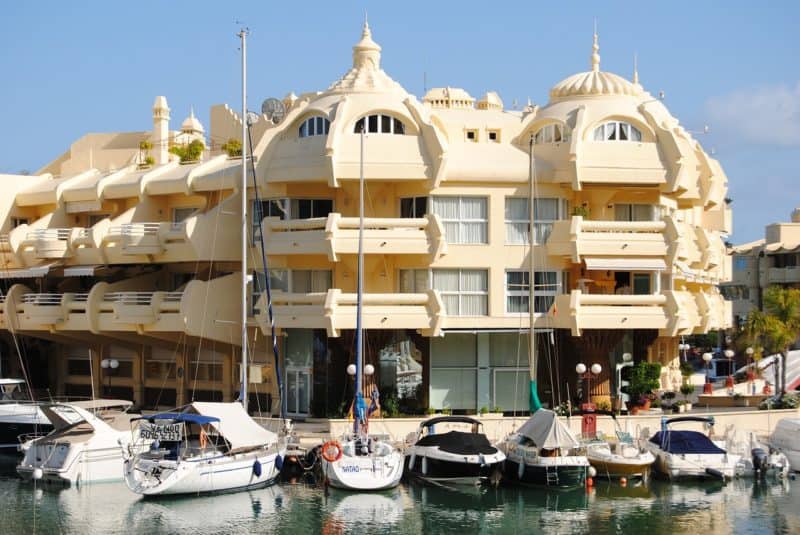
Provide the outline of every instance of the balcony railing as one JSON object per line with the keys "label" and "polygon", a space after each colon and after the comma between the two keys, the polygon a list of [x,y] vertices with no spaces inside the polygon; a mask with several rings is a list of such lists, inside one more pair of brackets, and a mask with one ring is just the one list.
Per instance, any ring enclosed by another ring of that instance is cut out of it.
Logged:
{"label": "balcony railing", "polygon": [[55,240],[66,241],[69,239],[72,229],[70,228],[48,228],[46,229],[38,229],[28,232],[26,238],[27,241],[57,241]]}
{"label": "balcony railing", "polygon": [[634,295],[600,294],[586,294],[574,289],[570,294],[557,295],[552,313],[556,327],[571,328],[573,335],[579,336],[583,329],[666,329],[669,314],[666,307],[668,300],[666,295],[660,294]]}
{"label": "balcony railing", "polygon": [[185,222],[143,222],[139,223],[128,223],[109,227],[105,240],[121,239],[123,253],[139,255],[156,255],[163,252],[167,244],[171,242],[182,241],[186,239],[185,232],[186,226]]}
{"label": "balcony railing", "polygon": [[663,221],[604,221],[584,220],[582,216],[573,216],[570,220],[556,221],[553,225],[553,229],[547,242],[548,253],[552,255],[571,256],[574,262],[579,262],[583,256],[614,256],[633,257],[642,256],[663,258],[667,253],[669,244],[665,231],[668,225]]}
{"label": "balcony railing", "polygon": [[69,228],[45,228],[28,231],[22,244],[28,248],[32,248],[37,259],[58,259],[72,256],[73,253],[70,242],[70,238],[77,229]]}
{"label": "balcony railing", "polygon": [[[359,218],[346,218],[337,213],[331,213],[327,217],[299,220],[278,220],[274,218],[265,218],[262,224],[269,254],[325,254],[333,261],[337,261],[340,254],[357,254],[358,247]],[[364,218],[364,254],[427,254],[438,256],[446,253],[446,245],[443,228],[438,217],[432,214],[423,218]]]}

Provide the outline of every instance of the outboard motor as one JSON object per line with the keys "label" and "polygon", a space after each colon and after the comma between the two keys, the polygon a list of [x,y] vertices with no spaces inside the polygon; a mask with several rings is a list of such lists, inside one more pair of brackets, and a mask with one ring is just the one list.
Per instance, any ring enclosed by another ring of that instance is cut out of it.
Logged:
{"label": "outboard motor", "polygon": [[766,475],[766,472],[769,466],[769,457],[766,451],[762,448],[755,448],[751,450],[752,462],[755,473],[763,477]]}

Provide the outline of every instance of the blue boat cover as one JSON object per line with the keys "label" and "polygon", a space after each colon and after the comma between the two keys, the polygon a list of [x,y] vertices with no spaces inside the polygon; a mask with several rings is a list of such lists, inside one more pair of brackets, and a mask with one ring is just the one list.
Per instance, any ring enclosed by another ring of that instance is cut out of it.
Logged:
{"label": "blue boat cover", "polygon": [[158,420],[170,420],[189,423],[202,424],[208,424],[212,422],[219,422],[220,418],[190,413],[185,413],[167,412],[165,413],[161,413],[145,416],[141,418],[149,421]]}
{"label": "blue boat cover", "polygon": [[666,432],[658,431],[649,441],[655,444],[662,448],[663,450],[673,454],[723,454],[727,452],[714,444],[707,436],[700,432],[687,430],[667,430]]}

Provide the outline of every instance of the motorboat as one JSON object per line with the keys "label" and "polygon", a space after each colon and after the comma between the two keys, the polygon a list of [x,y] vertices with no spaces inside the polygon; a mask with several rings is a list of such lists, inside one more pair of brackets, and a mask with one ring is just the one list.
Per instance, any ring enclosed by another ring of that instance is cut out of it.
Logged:
{"label": "motorboat", "polygon": [[790,469],[794,471],[800,471],[800,418],[784,418],[779,420],[769,440],[769,446],[786,456],[790,465]]}
{"label": "motorboat", "polygon": [[44,404],[40,407],[54,427],[53,431],[45,436],[26,441],[21,445],[24,456],[16,470],[23,478],[68,484],[95,483],[122,479],[123,450],[131,443],[130,420],[136,416],[127,412],[132,405],[131,401],[98,399],[68,403]]}
{"label": "motorboat", "polygon": [[637,478],[648,479],[652,465],[655,461],[654,455],[643,447],[636,444],[632,436],[621,429],[614,413],[609,411],[596,411],[596,414],[610,415],[615,424],[615,438],[597,437],[585,441],[585,454],[591,466],[595,468],[597,476],[608,478]]}
{"label": "motorboat", "polygon": [[384,437],[368,435],[370,409],[377,408],[379,397],[376,384],[370,395],[370,408],[363,393],[364,375],[372,375],[374,368],[371,364],[364,366],[362,313],[364,260],[363,248],[364,232],[364,177],[363,162],[365,134],[362,127],[360,134],[361,156],[359,187],[359,221],[357,267],[357,290],[355,344],[355,363],[348,365],[347,372],[355,378],[355,391],[352,409],[354,420],[352,433],[347,433],[341,442],[334,440],[326,442],[321,449],[321,470],[326,482],[337,488],[355,491],[369,491],[393,488],[398,485],[403,474],[403,455]]}
{"label": "motorboat", "polygon": [[529,484],[560,488],[571,488],[584,486],[590,465],[587,457],[581,451],[582,445],[565,424],[559,420],[555,412],[547,409],[539,409],[514,433],[508,436],[500,445],[507,458],[505,462],[505,476],[508,481]]}
{"label": "motorboat", "polygon": [[662,418],[661,429],[643,444],[656,458],[654,465],[657,472],[671,480],[691,478],[732,479],[736,473],[736,468],[742,456],[727,451],[723,448],[724,442],[716,443],[704,433],[693,430],[671,430],[670,425],[683,422],[697,422],[713,428],[714,419],[710,417],[685,416],[668,419]]}
{"label": "motorboat", "polygon": [[[434,484],[447,484],[476,485],[489,482],[500,482],[502,464],[506,459],[505,454],[491,444],[485,434],[481,432],[482,424],[478,420],[465,416],[440,416],[426,420],[420,425],[415,442],[406,449],[406,471],[409,475]],[[458,430],[466,426],[470,427],[468,431]]]}
{"label": "motorboat", "polygon": [[[132,447],[124,462],[124,478],[127,485],[133,492],[148,496],[184,494],[197,494],[249,489],[268,486],[277,480],[286,451],[286,439],[279,439],[277,434],[264,428],[249,416],[240,403],[193,402],[179,411],[153,414],[139,418],[131,423],[142,444]],[[150,447],[142,447],[149,441]]]}
{"label": "motorboat", "polygon": [[40,404],[32,400],[26,391],[26,383],[22,379],[6,378],[0,378],[0,452],[17,453],[21,442],[29,438],[46,434],[53,430],[53,426],[41,409]]}

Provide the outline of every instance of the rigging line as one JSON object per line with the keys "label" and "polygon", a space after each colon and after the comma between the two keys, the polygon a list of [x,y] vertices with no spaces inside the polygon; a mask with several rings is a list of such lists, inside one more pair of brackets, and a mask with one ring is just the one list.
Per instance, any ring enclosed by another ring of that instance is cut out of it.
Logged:
{"label": "rigging line", "polygon": [[[285,420],[285,407],[282,382],[275,320],[273,311],[271,295],[271,286],[269,278],[268,267],[266,255],[264,235],[261,220],[258,221],[260,233],[260,238],[262,265],[264,269],[265,286],[267,295],[267,300],[268,316],[270,321],[276,379],[280,402],[280,418]],[[251,156],[250,161],[254,191],[255,201],[260,204],[260,199],[254,162]],[[252,149],[252,139],[250,125],[247,125],[248,140]],[[241,193],[246,196],[246,190]],[[242,118],[245,122],[247,118]]]}

